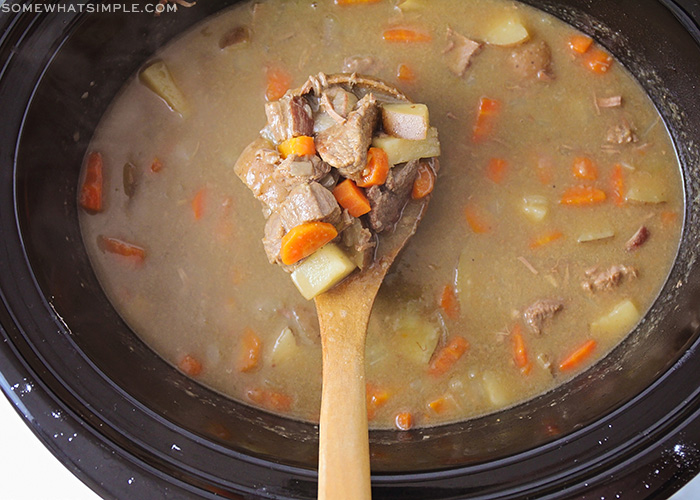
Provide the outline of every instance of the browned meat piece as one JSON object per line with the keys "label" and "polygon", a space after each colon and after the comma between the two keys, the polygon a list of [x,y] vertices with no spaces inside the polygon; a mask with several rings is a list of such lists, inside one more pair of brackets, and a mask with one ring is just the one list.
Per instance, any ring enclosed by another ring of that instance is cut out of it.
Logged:
{"label": "browned meat piece", "polygon": [[630,266],[620,265],[615,265],[604,271],[598,271],[598,267],[586,270],[587,279],[582,282],[582,288],[593,293],[600,291],[604,291],[611,290],[620,285],[625,278],[636,278],[638,274],[636,268]]}
{"label": "browned meat piece", "polygon": [[625,247],[628,252],[635,250],[644,244],[649,239],[650,233],[646,226],[641,226],[630,239],[626,243]]}
{"label": "browned meat piece", "polygon": [[364,95],[364,93],[372,93],[382,96],[382,99],[389,101],[395,100],[404,102],[409,100],[401,91],[378,80],[364,77],[355,73],[349,74],[335,74],[329,75],[321,72],[316,75],[310,76],[306,82],[300,88],[290,91],[291,94],[301,96],[309,94],[320,96],[323,90],[335,85],[339,85],[354,91],[358,91],[358,95]]}
{"label": "browned meat piece", "polygon": [[306,99],[300,96],[288,96],[281,97],[281,100],[269,102],[265,104],[265,112],[268,120],[267,129],[271,137],[276,143],[280,143],[290,138],[304,135],[308,136],[312,135],[314,122],[311,108]]}
{"label": "browned meat piece", "polygon": [[637,136],[630,124],[625,120],[624,120],[614,125],[609,128],[606,134],[606,141],[609,143],[622,145],[637,142]]}
{"label": "browned meat piece", "polygon": [[477,42],[467,38],[448,27],[447,32],[447,45],[443,52],[445,56],[445,60],[449,70],[457,76],[463,76],[471,61],[472,56],[476,54],[481,49],[481,44]]}
{"label": "browned meat piece", "polygon": [[616,96],[600,98],[596,98],[596,103],[597,107],[602,108],[609,108],[620,107],[622,104],[622,96]]}
{"label": "browned meat piece", "polygon": [[351,73],[358,73],[367,74],[374,73],[377,66],[376,60],[371,56],[353,56],[345,58],[343,65],[344,71]]}
{"label": "browned meat piece", "polygon": [[321,93],[320,103],[324,110],[338,122],[343,122],[354,108],[358,101],[357,95],[346,91],[340,87],[331,87]]}
{"label": "browned meat piece", "polygon": [[337,223],[340,219],[341,213],[341,209],[332,193],[317,182],[313,182],[308,184],[299,184],[292,189],[287,198],[282,204],[279,211],[283,226],[288,231],[300,224],[313,221],[321,221],[333,223]]}
{"label": "browned meat piece", "polygon": [[563,309],[563,301],[558,299],[543,299],[537,301],[528,307],[523,313],[523,318],[525,322],[533,332],[538,335],[542,334],[542,329],[545,322],[553,317],[557,313]]}
{"label": "browned meat piece", "polygon": [[266,218],[273,211],[278,209],[289,193],[288,187],[275,179],[274,173],[277,165],[281,160],[278,153],[271,142],[260,138],[248,146],[240,156],[234,167],[234,171],[253,193],[265,206],[264,210]]}
{"label": "browned meat piece", "polygon": [[220,50],[230,46],[235,45],[242,43],[249,42],[251,38],[251,32],[249,28],[245,26],[238,26],[231,29],[222,35],[219,41]]}
{"label": "browned meat piece", "polygon": [[525,80],[531,80],[548,81],[552,79],[551,68],[551,52],[549,46],[545,41],[540,40],[538,41],[532,41],[516,48],[511,52],[509,60],[514,71],[518,76]]}
{"label": "browned meat piece", "polygon": [[359,219],[353,218],[351,224],[341,233],[343,246],[353,250],[358,257],[354,259],[361,268],[367,264],[371,258],[371,251],[375,246],[375,241],[371,231],[363,226]]}
{"label": "browned meat piece", "polygon": [[418,170],[419,160],[413,160],[403,165],[396,166],[391,169],[384,186],[373,186],[366,190],[366,194],[372,208],[368,214],[370,226],[375,232],[379,233],[391,228],[399,219],[404,206],[408,200]]}
{"label": "browned meat piece", "polygon": [[281,247],[281,240],[285,233],[280,216],[276,211],[267,219],[264,231],[263,246],[270,263],[282,264],[280,255]]}
{"label": "browned meat piece", "polygon": [[277,181],[290,187],[300,183],[307,183],[320,180],[326,176],[330,171],[331,167],[317,156],[307,157],[298,157],[295,155],[290,155],[277,166],[275,172],[275,176]]}
{"label": "browned meat piece", "polygon": [[373,132],[378,122],[378,106],[373,94],[368,94],[358,102],[356,108],[348,116],[345,122],[336,124],[316,134],[316,148],[321,158],[332,166],[338,168],[341,174],[349,178],[357,179],[366,164],[367,151],[371,143]]}

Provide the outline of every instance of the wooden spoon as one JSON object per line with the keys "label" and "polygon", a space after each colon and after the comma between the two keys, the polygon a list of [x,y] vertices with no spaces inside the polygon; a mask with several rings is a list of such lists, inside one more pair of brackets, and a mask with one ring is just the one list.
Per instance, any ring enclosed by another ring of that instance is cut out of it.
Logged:
{"label": "wooden spoon", "polygon": [[323,381],[320,420],[319,473],[318,500],[362,500],[371,498],[369,447],[364,361],[366,330],[374,301],[384,277],[397,255],[416,230],[429,200],[429,196],[420,200],[410,200],[392,233],[382,233],[373,263],[315,299],[321,332],[323,360]]}

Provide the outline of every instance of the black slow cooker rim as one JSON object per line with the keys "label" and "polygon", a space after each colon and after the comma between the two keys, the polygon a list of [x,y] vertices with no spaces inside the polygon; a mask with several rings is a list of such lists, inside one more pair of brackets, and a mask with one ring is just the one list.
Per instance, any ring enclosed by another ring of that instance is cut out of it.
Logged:
{"label": "black slow cooker rim", "polygon": [[[191,470],[203,482],[183,480],[149,464],[133,451],[104,436],[100,429],[107,421],[63,389],[61,381],[48,370],[45,362],[26,340],[21,329],[36,326],[31,318],[20,319],[16,313],[14,292],[36,306],[40,305],[52,322],[60,319],[40,290],[23,249],[15,207],[15,194],[3,171],[0,212],[4,245],[0,246],[0,265],[3,269],[0,315],[4,343],[0,343],[0,387],[31,429],[63,463],[100,495],[111,496],[118,492],[140,497],[137,486],[143,485],[145,492],[171,491],[175,497],[198,496],[215,498],[204,484],[208,478]],[[635,441],[627,441],[620,446],[631,446],[621,464],[611,466],[613,452],[592,462],[582,461],[574,473],[558,479],[556,493],[550,485],[532,485],[532,493],[541,498],[577,497],[584,493],[590,493],[595,484],[606,485],[616,473],[630,474],[639,468],[638,463],[657,469],[660,462],[673,464],[672,444],[700,442],[700,426],[696,425],[700,410],[699,388],[694,387],[692,391],[674,394],[671,413],[664,412],[657,425],[648,427]],[[611,439],[609,426],[623,425],[625,413],[633,406],[640,405],[669,386],[683,387],[687,385],[686,374],[699,360],[700,353],[697,340],[673,367],[642,393],[600,421],[540,447],[494,463],[416,474],[385,474],[373,476],[377,483],[417,491],[427,488],[449,487],[448,483],[466,473],[478,475],[505,463],[534,458],[538,454],[566,447],[569,459],[575,461],[578,441],[598,434],[601,440]],[[298,481],[314,481],[314,471],[302,470],[240,455],[241,466],[277,469],[296,477]],[[673,476],[667,482],[655,483],[654,493],[671,493],[696,473],[697,463]],[[21,136],[20,129],[12,130],[13,124],[4,123],[0,143],[0,160],[4,166],[17,145],[7,141]],[[6,22],[2,43],[17,29],[29,30],[34,20],[26,22],[18,16]],[[663,1],[686,26],[694,27],[693,36],[699,41],[698,29],[675,3]],[[52,435],[75,435],[69,451],[59,445]],[[11,58],[6,56],[7,45],[0,44],[0,54],[4,63],[0,76],[4,75]],[[85,456],[107,464],[96,471],[85,465]],[[255,494],[255,487],[239,490],[248,494]],[[14,238],[8,238],[8,228],[14,228]],[[71,342],[69,331],[64,331],[65,341]],[[511,492],[521,499],[525,491]],[[190,435],[188,439],[201,440],[198,436]],[[681,451],[690,453],[690,449],[685,445]],[[262,471],[255,477],[265,477]],[[102,470],[109,469],[108,476]],[[54,416],[58,410],[60,418]]]}

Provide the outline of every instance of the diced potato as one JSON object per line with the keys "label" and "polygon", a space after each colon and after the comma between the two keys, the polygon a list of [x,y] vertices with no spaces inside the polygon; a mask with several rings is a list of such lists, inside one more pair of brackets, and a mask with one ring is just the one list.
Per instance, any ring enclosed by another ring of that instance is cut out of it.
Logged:
{"label": "diced potato", "polygon": [[506,18],[493,23],[483,36],[483,40],[488,44],[500,46],[513,46],[524,42],[529,39],[529,34],[527,30],[520,20],[512,18]]}
{"label": "diced potato", "polygon": [[494,372],[490,371],[485,371],[482,375],[482,381],[485,394],[487,398],[494,406],[501,407],[511,404],[515,399],[510,387]]}
{"label": "diced potato", "polygon": [[291,275],[292,280],[302,295],[309,300],[331,288],[354,270],[356,266],[338,246],[333,243],[328,243],[301,262]]}
{"label": "diced potato", "polygon": [[590,242],[594,241],[598,241],[614,237],[615,233],[612,227],[603,227],[593,228],[589,230],[585,231],[578,236],[577,241],[580,243]]}
{"label": "diced potato", "polygon": [[416,140],[422,140],[426,138],[429,126],[429,113],[426,104],[398,103],[387,103],[382,106],[382,125],[385,132],[392,136],[405,139]]}
{"label": "diced potato", "polygon": [[601,317],[590,325],[590,330],[593,335],[601,336],[620,335],[626,333],[640,321],[640,314],[637,308],[631,300],[626,299],[615,306],[612,311],[606,315]]}
{"label": "diced potato", "polygon": [[292,331],[289,327],[285,327],[276,340],[273,346],[270,358],[270,362],[272,366],[288,363],[287,362],[294,359],[298,356],[300,348]]}
{"label": "diced potato", "polygon": [[524,214],[531,220],[535,222],[541,221],[548,215],[548,202],[546,197],[538,195],[530,195],[523,198],[521,207]]}
{"label": "diced potato", "polygon": [[166,102],[171,109],[183,116],[187,115],[188,108],[186,100],[184,96],[176,84],[166,64],[161,60],[156,60],[141,70],[139,78],[142,83]]}
{"label": "diced potato", "polygon": [[411,140],[385,135],[373,138],[372,146],[381,148],[385,150],[388,156],[388,160],[390,164],[394,165],[417,159],[434,157],[440,155],[440,145],[436,128],[429,127],[426,138],[422,140]]}
{"label": "diced potato", "polygon": [[665,179],[657,175],[653,175],[647,172],[634,172],[628,176],[627,185],[626,200],[644,203],[662,203],[668,201],[668,187]]}
{"label": "diced potato", "polygon": [[400,10],[405,12],[410,11],[417,11],[425,8],[427,0],[403,0],[399,2],[398,7]]}
{"label": "diced potato", "polygon": [[404,358],[414,362],[419,365],[427,365],[436,347],[440,337],[440,333],[438,328],[414,311],[406,311],[402,316],[399,321],[394,335],[393,344],[397,353],[401,354]]}

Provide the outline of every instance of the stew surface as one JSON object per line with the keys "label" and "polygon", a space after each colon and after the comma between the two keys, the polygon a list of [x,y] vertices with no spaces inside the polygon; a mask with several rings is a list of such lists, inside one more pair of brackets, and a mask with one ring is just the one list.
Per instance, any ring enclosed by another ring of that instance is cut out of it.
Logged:
{"label": "stew surface", "polygon": [[154,56],[157,71],[134,76],[108,110],[92,140],[80,182],[81,228],[95,271],[112,303],[138,335],[165,359],[196,380],[238,400],[298,419],[317,421],[320,402],[321,366],[320,341],[313,302],[304,299],[281,267],[270,265],[261,244],[265,223],[260,204],[234,173],[235,161],[266,123],[264,106],[319,72],[366,74],[381,78],[430,110],[430,122],[440,133],[440,168],[430,207],[419,229],[387,276],[370,319],[366,359],[369,426],[402,429],[461,420],[502,409],[554,388],[589,367],[616,346],[642,318],[663,285],[676,254],[683,215],[683,190],[676,155],[662,120],[639,85],[601,46],[557,19],[519,3],[494,0],[331,1],[271,0],[239,4],[199,25]]}

